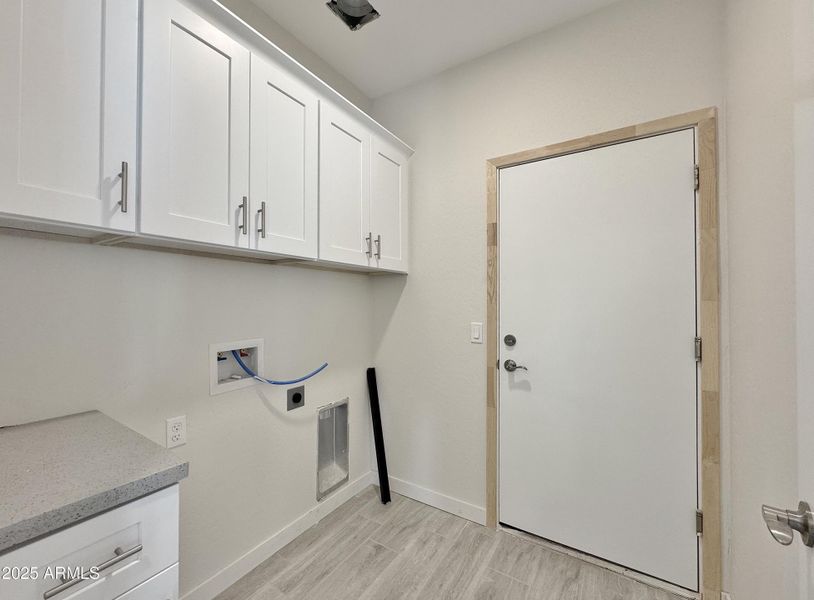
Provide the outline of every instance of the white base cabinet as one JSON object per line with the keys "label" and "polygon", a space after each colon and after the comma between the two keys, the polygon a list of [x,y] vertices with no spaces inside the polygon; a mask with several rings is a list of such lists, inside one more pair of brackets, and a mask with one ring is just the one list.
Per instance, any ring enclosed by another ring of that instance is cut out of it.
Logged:
{"label": "white base cabinet", "polygon": [[[179,488],[177,484],[65,529],[0,556],[0,571],[4,573],[10,569],[28,569],[28,578],[0,579],[0,598],[20,600],[109,600],[120,597],[141,600],[176,600],[178,592],[177,566],[179,559]],[[98,567],[98,579],[88,577],[92,567]],[[63,582],[59,577],[60,569],[70,569]],[[132,590],[133,595],[121,596]],[[144,582],[153,582],[143,588]]]}
{"label": "white base cabinet", "polygon": [[116,600],[178,600],[179,594],[179,580],[178,565],[176,564],[141,584],[135,588],[118,597]]}
{"label": "white base cabinet", "polygon": [[64,223],[120,232],[136,231],[136,189],[138,49],[139,0],[11,0],[3,3],[3,16],[0,22],[0,213],[5,218]]}

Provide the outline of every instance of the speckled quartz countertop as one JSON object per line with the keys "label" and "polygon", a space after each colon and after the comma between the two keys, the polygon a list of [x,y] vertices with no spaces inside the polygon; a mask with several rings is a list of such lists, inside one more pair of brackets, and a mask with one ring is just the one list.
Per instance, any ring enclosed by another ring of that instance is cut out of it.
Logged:
{"label": "speckled quartz countertop", "polygon": [[188,475],[188,464],[163,447],[97,411],[92,411],[29,424],[0,428],[0,553],[178,482]]}

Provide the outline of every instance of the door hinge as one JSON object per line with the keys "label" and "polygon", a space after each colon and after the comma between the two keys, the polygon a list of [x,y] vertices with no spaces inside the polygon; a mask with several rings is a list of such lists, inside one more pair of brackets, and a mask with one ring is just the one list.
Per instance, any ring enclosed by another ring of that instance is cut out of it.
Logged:
{"label": "door hinge", "polygon": [[694,188],[697,192],[700,188],[700,168],[698,164],[697,163],[694,167]]}
{"label": "door hinge", "polygon": [[700,510],[696,510],[695,520],[696,522],[696,531],[697,535],[703,535],[703,512]]}
{"label": "door hinge", "polygon": [[694,348],[695,358],[696,362],[700,362],[702,359],[702,338],[697,336],[694,340]]}

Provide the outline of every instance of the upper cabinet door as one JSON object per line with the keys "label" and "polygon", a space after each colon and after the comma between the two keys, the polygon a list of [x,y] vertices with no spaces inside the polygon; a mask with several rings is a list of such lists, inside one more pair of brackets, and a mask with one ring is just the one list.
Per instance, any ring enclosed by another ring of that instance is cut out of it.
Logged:
{"label": "upper cabinet door", "polygon": [[253,210],[252,229],[252,249],[305,258],[316,258],[318,246],[318,193],[319,101],[315,93],[280,69],[253,55],[251,61],[251,170],[250,197]]}
{"label": "upper cabinet door", "polygon": [[235,247],[248,247],[252,221],[248,202],[249,140],[249,51],[176,0],[144,0],[142,121],[141,233]]}
{"label": "upper cabinet door", "polygon": [[366,129],[346,114],[323,102],[320,108],[320,199],[319,203],[320,243],[320,259],[334,262],[367,267],[370,263],[370,135]]}
{"label": "upper cabinet door", "polygon": [[[138,0],[10,0],[4,3],[0,28],[0,214],[123,231],[135,231],[135,199],[138,56]],[[121,179],[122,163],[127,163],[128,177]],[[118,204],[126,194],[126,206]]]}
{"label": "upper cabinet door", "polygon": [[406,273],[408,269],[408,220],[407,165],[408,157],[394,146],[375,136],[373,140],[372,167],[371,215],[371,227],[373,235],[373,249],[375,264],[382,269]]}

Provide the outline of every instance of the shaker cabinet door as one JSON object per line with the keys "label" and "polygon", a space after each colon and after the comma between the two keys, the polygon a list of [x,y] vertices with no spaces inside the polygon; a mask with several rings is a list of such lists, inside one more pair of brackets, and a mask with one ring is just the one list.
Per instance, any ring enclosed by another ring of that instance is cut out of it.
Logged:
{"label": "shaker cabinet door", "polygon": [[408,265],[407,160],[407,156],[392,145],[374,136],[372,147],[371,225],[373,236],[373,256],[376,266],[384,270],[407,273]]}
{"label": "shaker cabinet door", "polygon": [[3,3],[3,17],[0,21],[0,199],[0,216],[83,226],[127,232],[135,231],[138,80],[138,0],[12,0]]}
{"label": "shaker cabinet door", "polygon": [[319,100],[315,93],[281,69],[253,55],[251,73],[251,170],[250,199],[253,213],[252,224],[252,248],[284,255],[313,259],[317,258],[319,143],[318,123]]}
{"label": "shaker cabinet door", "polygon": [[233,247],[248,247],[251,222],[248,200],[249,144],[249,80],[250,54],[245,48],[176,0],[144,0],[142,129],[141,232],[145,234]]}
{"label": "shaker cabinet door", "polygon": [[370,224],[370,136],[367,130],[353,119],[326,103],[322,103],[320,112],[320,259],[332,262],[368,267],[372,254],[372,244]]}

